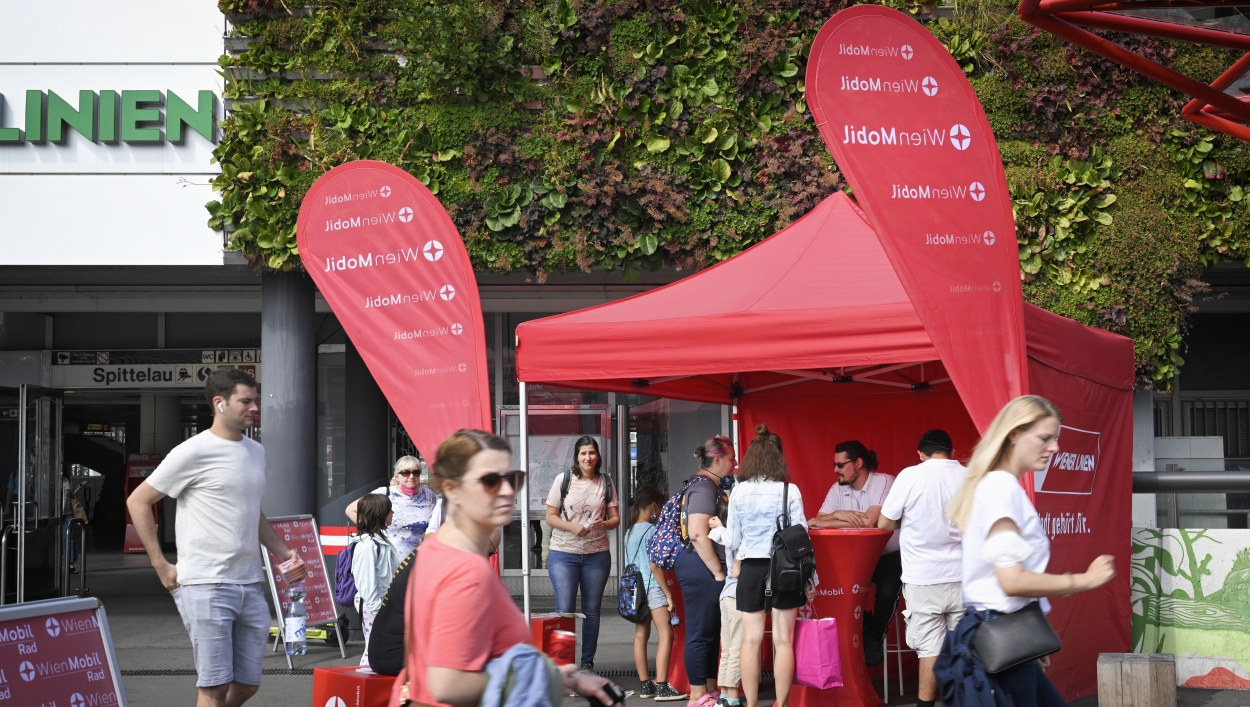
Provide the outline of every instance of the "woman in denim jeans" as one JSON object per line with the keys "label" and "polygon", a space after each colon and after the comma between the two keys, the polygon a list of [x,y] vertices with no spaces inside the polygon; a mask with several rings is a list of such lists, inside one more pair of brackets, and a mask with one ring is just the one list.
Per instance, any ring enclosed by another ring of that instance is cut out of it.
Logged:
{"label": "woman in denim jeans", "polygon": [[[552,529],[548,562],[548,571],[555,592],[557,612],[575,613],[575,601],[580,588],[583,623],[581,666],[582,671],[592,672],[600,625],[600,608],[611,565],[607,531],[619,526],[618,502],[608,489],[610,482],[600,471],[602,460],[597,443],[592,437],[583,436],[575,443],[573,463],[568,471],[556,476],[549,494],[545,520]],[[566,474],[571,476],[567,498],[561,494]]]}

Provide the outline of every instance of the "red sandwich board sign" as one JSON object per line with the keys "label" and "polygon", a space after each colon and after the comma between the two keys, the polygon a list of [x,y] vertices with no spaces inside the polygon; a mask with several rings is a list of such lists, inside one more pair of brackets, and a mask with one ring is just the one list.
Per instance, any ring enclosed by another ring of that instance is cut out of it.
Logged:
{"label": "red sandwich board sign", "polygon": [[[268,519],[272,528],[296,552],[305,563],[307,574],[303,581],[306,592],[304,600],[307,627],[330,623],[337,619],[331,586],[327,573],[317,525],[314,518],[308,515]],[[282,576],[279,566],[284,560],[276,557],[262,546],[261,550],[265,560],[265,571],[269,581],[280,633],[291,602],[287,593],[288,586]],[[346,658],[342,633],[337,631],[341,652]]]}
{"label": "red sandwich board sign", "polygon": [[74,707],[126,707],[127,701],[104,609],[100,602],[93,598],[63,598],[0,607],[0,704],[29,705],[52,705]]}
{"label": "red sandwich board sign", "polygon": [[432,462],[437,445],[461,428],[492,429],[482,311],[472,264],[457,229],[438,199],[417,179],[398,167],[378,161],[362,160],[340,165],[318,178],[303,200],[296,228],[300,258],[347,333],[419,451]]}
{"label": "red sandwich board sign", "polygon": [[1022,293],[1012,206],[1000,155],[983,109],[962,69],[937,39],[910,15],[877,5],[860,5],[838,12],[818,33],[810,53],[806,77],[806,97],[822,138],[854,191],[978,429],[983,432],[1003,405],[1028,391]]}

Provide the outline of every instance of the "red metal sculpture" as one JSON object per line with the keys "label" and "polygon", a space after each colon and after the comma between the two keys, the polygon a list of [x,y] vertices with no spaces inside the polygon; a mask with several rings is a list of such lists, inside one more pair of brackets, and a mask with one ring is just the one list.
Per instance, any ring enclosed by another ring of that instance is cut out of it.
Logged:
{"label": "red metal sculpture", "polygon": [[1209,85],[1160,64],[1097,35],[1085,28],[1109,30],[1250,52],[1250,3],[1245,0],[1144,0],[1117,2],[1099,2],[1088,0],[1023,0],[1018,8],[1018,16],[1026,22],[1153,79],[1193,98],[1182,110],[1182,116],[1191,121],[1250,142],[1250,95],[1236,95],[1227,91],[1250,69],[1250,53],[1246,54]]}

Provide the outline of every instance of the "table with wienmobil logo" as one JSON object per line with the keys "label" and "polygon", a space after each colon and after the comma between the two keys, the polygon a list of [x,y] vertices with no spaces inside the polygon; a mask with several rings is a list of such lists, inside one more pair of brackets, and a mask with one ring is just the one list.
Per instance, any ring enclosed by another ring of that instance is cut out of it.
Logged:
{"label": "table with wienmobil logo", "polygon": [[126,707],[127,701],[103,605],[98,599],[73,597],[23,603],[0,607],[0,704],[41,705],[67,705],[71,707]]}
{"label": "table with wienmobil logo", "polygon": [[871,681],[865,660],[862,634],[863,616],[874,569],[892,532],[874,529],[810,529],[810,534],[815,554],[819,583],[816,596],[805,608],[806,618],[836,618],[843,686],[825,690],[795,686],[792,702],[797,707],[876,707],[883,704]]}

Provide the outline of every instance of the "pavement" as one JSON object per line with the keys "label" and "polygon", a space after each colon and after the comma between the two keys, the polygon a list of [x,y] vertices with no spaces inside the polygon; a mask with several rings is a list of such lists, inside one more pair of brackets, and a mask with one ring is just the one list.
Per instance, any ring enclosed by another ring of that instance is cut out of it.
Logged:
{"label": "pavement", "polygon": [[[91,594],[104,601],[129,703],[135,707],[164,707],[172,703],[189,703],[194,700],[195,678],[190,643],[171,596],[161,585],[145,556],[93,552],[88,560],[87,584]],[[306,656],[293,656],[297,674],[289,673],[283,652],[266,653],[262,686],[248,705],[256,707],[310,707],[312,699],[312,672],[313,667],[357,664],[364,646],[359,640],[347,643],[347,659],[342,659],[336,642],[333,646],[319,639],[310,639]],[[639,686],[632,659],[633,626],[605,607],[595,668],[626,689],[638,692]],[[1250,692],[1183,689],[1178,690],[1178,707],[1250,707]],[[901,697],[892,689],[890,706],[915,706],[915,679],[911,679]],[[552,611],[551,599],[536,598],[533,603],[534,612]],[[770,685],[761,688],[761,706],[768,707],[774,703]],[[1072,702],[1073,707],[1097,707],[1097,697],[1091,696]],[[585,707],[585,699],[570,696],[561,707]]]}

